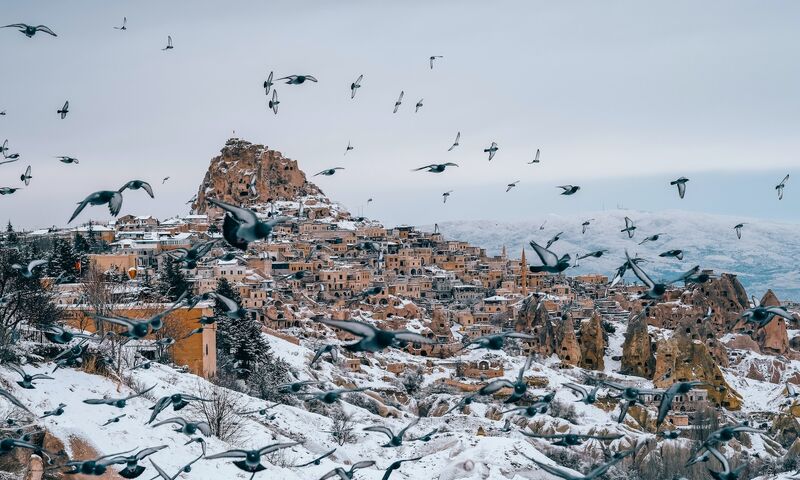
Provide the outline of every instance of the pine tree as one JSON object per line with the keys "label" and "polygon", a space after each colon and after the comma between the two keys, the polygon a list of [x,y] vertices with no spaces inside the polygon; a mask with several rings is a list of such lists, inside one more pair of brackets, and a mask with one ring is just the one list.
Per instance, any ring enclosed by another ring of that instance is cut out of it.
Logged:
{"label": "pine tree", "polygon": [[80,258],[68,241],[61,238],[56,238],[49,256],[47,268],[48,275],[55,277],[62,276],[66,278],[77,278],[78,272],[77,264]]}
{"label": "pine tree", "polygon": [[18,238],[16,232],[15,232],[12,224],[9,219],[7,224],[6,233],[6,242],[10,244],[14,244],[18,242]]}
{"label": "pine tree", "polygon": [[191,290],[191,285],[175,260],[168,258],[162,263],[162,267],[158,275],[158,291],[163,297],[172,301],[176,301],[183,293]]}

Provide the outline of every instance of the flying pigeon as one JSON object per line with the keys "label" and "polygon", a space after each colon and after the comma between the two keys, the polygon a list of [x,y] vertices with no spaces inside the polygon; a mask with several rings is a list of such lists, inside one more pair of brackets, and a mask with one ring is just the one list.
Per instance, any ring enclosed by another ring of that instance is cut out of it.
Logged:
{"label": "flying pigeon", "polygon": [[343,167],[333,167],[335,168],[326,169],[319,172],[313,175],[314,176],[322,175],[325,176],[331,176],[335,174],[337,170],[341,170],[345,168]]}
{"label": "flying pigeon", "polygon": [[282,216],[273,218],[265,222],[260,221],[255,213],[251,210],[234,206],[221,201],[209,198],[207,201],[227,211],[223,223],[223,236],[230,245],[241,250],[246,251],[248,243],[267,238],[270,234],[274,226],[287,221],[289,217]]}
{"label": "flying pigeon", "polygon": [[484,348],[488,350],[501,350],[505,345],[506,338],[513,338],[527,340],[533,340],[536,338],[527,334],[515,332],[502,332],[504,333],[486,335],[475,338],[460,349],[461,350],[465,349],[472,345],[476,345],[477,349]]}
{"label": "flying pigeon", "polygon": [[193,435],[198,432],[205,436],[210,436],[212,433],[210,425],[206,421],[192,422],[188,421],[181,417],[174,417],[159,422],[153,425],[154,428],[166,424],[176,424],[179,428],[174,429],[175,432],[182,433],[189,436]]}
{"label": "flying pigeon", "polygon": [[680,177],[680,178],[670,182],[670,185],[676,185],[678,189],[679,196],[682,200],[683,199],[685,194],[686,188],[686,183],[690,180],[684,177]]}
{"label": "flying pigeon", "polygon": [[299,444],[299,442],[285,442],[272,444],[255,450],[244,450],[236,449],[230,450],[209,456],[205,457],[206,460],[221,459],[237,459],[233,463],[236,467],[244,471],[254,473],[266,470],[265,466],[261,464],[262,456],[268,455],[279,450],[294,446]]}
{"label": "flying pigeon", "polygon": [[274,72],[271,71],[268,76],[268,78],[264,81],[263,86],[265,90],[265,95],[269,95],[270,90],[273,85],[273,76]]}
{"label": "flying pigeon", "polygon": [[32,177],[31,174],[31,167],[32,166],[28,165],[24,173],[20,176],[20,180],[27,186],[28,186]]}
{"label": "flying pigeon", "polygon": [[115,217],[119,214],[123,201],[123,197],[121,193],[116,191],[97,191],[87,196],[83,201],[79,202],[79,205],[70,218],[68,222],[69,223],[77,217],[87,205],[101,205],[108,204],[110,214]]}
{"label": "flying pigeon", "polygon": [[336,451],[336,447],[335,449],[330,450],[308,462],[301,464],[297,465],[293,465],[293,468],[300,468],[305,467],[311,465],[320,465],[322,460],[328,457]]}
{"label": "flying pigeon", "polygon": [[268,107],[273,110],[274,114],[278,114],[278,106],[280,102],[278,98],[277,90],[273,90],[273,93],[272,98],[268,103]]}
{"label": "flying pigeon", "polygon": [[488,383],[478,390],[478,395],[491,395],[498,392],[504,388],[508,388],[512,389],[512,394],[503,403],[513,403],[525,396],[528,390],[528,386],[527,382],[524,378],[524,374],[530,367],[533,361],[533,357],[529,356],[523,366],[519,371],[515,381],[511,381],[506,379],[498,379]]}
{"label": "flying pigeon", "polygon": [[458,131],[455,140],[451,146],[448,150],[448,151],[452,151],[455,147],[459,146],[460,137],[461,135],[460,131]]}
{"label": "flying pigeon", "polygon": [[399,108],[402,103],[403,98],[404,94],[404,91],[401,91],[398,98],[395,103],[393,113],[397,113],[397,112]]}
{"label": "flying pigeon", "polygon": [[79,160],[76,158],[68,156],[58,156],[59,161],[66,164],[79,164]]}
{"label": "flying pigeon", "polygon": [[491,145],[483,150],[486,153],[488,153],[488,160],[491,161],[494,157],[499,148],[496,142],[492,142]]}
{"label": "flying pigeon", "polygon": [[127,18],[125,17],[123,17],[123,21],[121,26],[119,27],[113,27],[114,29],[123,30],[127,30]]}
{"label": "flying pigeon", "polygon": [[354,320],[347,321],[343,321],[328,319],[319,319],[321,323],[343,330],[360,338],[360,340],[352,344],[347,344],[342,347],[347,350],[353,352],[365,351],[374,353],[391,346],[397,347],[405,343],[412,343],[431,344],[436,342],[417,333],[406,330],[395,331],[379,329],[366,323]]}
{"label": "flying pigeon", "polygon": [[588,219],[582,223],[582,234],[585,234],[587,230],[587,228],[594,219]]}
{"label": "flying pigeon", "polygon": [[0,195],[5,195],[12,194],[19,190],[21,188],[7,187],[0,187]]}
{"label": "flying pigeon", "polygon": [[421,99],[416,103],[415,108],[415,113],[418,113],[419,109],[423,106],[423,99]]}
{"label": "flying pigeon", "polygon": [[61,119],[65,119],[65,118],[69,111],[69,101],[65,101],[64,105],[60,108],[62,109],[57,110],[57,114],[59,114]]}
{"label": "flying pigeon", "polygon": [[441,173],[445,171],[446,167],[451,166],[459,167],[457,163],[448,162],[443,164],[432,164],[420,167],[412,170],[413,171],[419,171],[427,169],[428,173]]}
{"label": "flying pigeon", "polygon": [[151,408],[153,411],[147,423],[151,423],[155,420],[159,413],[165,409],[170,405],[172,405],[174,411],[179,411],[189,404],[189,402],[194,401],[208,402],[212,400],[197,397],[193,395],[192,395],[178,393],[159,398]]}
{"label": "flying pigeon", "polygon": [[48,260],[38,259],[37,260],[33,260],[26,265],[22,265],[16,263],[11,266],[11,268],[18,271],[20,275],[26,278],[32,278],[34,274],[33,270],[37,267],[48,263]]}
{"label": "flying pigeon", "polygon": [[446,203],[447,200],[453,191],[451,189],[450,191],[444,192],[442,195],[443,199],[443,203]]}
{"label": "flying pigeon", "polygon": [[788,181],[790,176],[791,175],[787,174],[778,185],[775,186],[776,191],[777,189],[778,195],[778,200],[782,200],[784,192],[785,185]]}
{"label": "flying pigeon", "polygon": [[534,159],[530,162],[527,163],[530,164],[540,163],[540,149],[537,149],[535,155]]}
{"label": "flying pigeon", "polygon": [[415,419],[395,434],[392,430],[384,426],[372,426],[362,429],[365,431],[385,434],[389,439],[387,443],[381,446],[384,448],[398,447],[402,445],[403,439],[408,429],[416,425],[420,421],[419,417],[416,417]]}
{"label": "flying pigeon", "polygon": [[684,254],[683,250],[677,249],[673,249],[675,250],[669,250],[659,254],[659,257],[665,257],[663,258],[670,257],[676,258],[679,260],[683,260]]}
{"label": "flying pigeon", "polygon": [[91,405],[107,405],[115,407],[120,409],[124,408],[129,400],[140,397],[144,395],[153,389],[156,385],[154,385],[138,393],[133,394],[126,397],[116,398],[90,399],[83,400],[83,404],[84,403]]}
{"label": "flying pigeon", "polygon": [[508,192],[515,187],[516,187],[519,182],[519,180],[514,182],[507,184],[506,194]]}
{"label": "flying pigeon", "polygon": [[546,248],[539,245],[534,241],[530,241],[529,244],[532,247],[542,263],[542,266],[529,266],[530,271],[535,273],[539,272],[556,273],[560,273],[569,268],[571,258],[569,254],[566,254],[559,258],[552,252]]}
{"label": "flying pigeon", "polygon": [[556,242],[560,239],[561,235],[565,232],[558,232],[558,233],[548,240],[546,244],[545,248],[548,249]]}
{"label": "flying pigeon", "polygon": [[348,142],[345,153],[343,154],[345,155],[350,151],[354,149],[354,147],[352,146],[350,141],[348,141]]}
{"label": "flying pigeon", "polygon": [[37,374],[31,375],[26,372],[18,365],[13,364],[9,362],[8,367],[16,373],[19,374],[22,379],[16,382],[19,386],[25,389],[35,389],[35,385],[33,382],[40,380],[53,380],[53,377],[48,376],[43,374]]}
{"label": "flying pigeon", "polygon": [[174,48],[173,45],[172,39],[170,35],[168,35],[167,44],[163,49],[162,47],[162,51],[170,50]]}
{"label": "flying pigeon", "polygon": [[433,69],[434,65],[434,61],[437,59],[442,58],[444,57],[440,55],[429,56],[429,61],[430,69]]}
{"label": "flying pigeon", "polygon": [[150,184],[144,181],[140,180],[131,180],[121,187],[118,192],[122,193],[125,189],[136,190],[140,189],[144,189],[147,194],[152,198],[154,198],[153,190]]}
{"label": "flying pigeon", "polygon": [[657,241],[660,237],[662,235],[664,235],[664,233],[658,233],[652,235],[645,238],[640,242],[639,241],[639,245],[643,245],[644,243],[649,242]]}
{"label": "flying pigeon", "polygon": [[353,83],[352,82],[350,87],[351,91],[351,99],[355,99],[354,98],[358,89],[361,88],[361,84],[360,84],[363,78],[363,74],[361,74]]}
{"label": "flying pigeon", "polygon": [[633,221],[628,217],[626,215],[625,220],[625,228],[619,231],[622,232],[628,233],[627,234],[629,238],[633,238],[634,234],[635,231],[637,227],[635,226]]}
{"label": "flying pigeon", "polygon": [[733,227],[737,236],[738,239],[741,239],[742,235],[742,229],[745,224],[746,223],[739,223]]}
{"label": "flying pigeon", "polygon": [[290,75],[285,77],[279,78],[275,81],[286,80],[285,84],[296,85],[300,85],[306,82],[307,80],[313,82],[317,82],[316,78],[310,75]]}
{"label": "flying pigeon", "polygon": [[555,188],[560,188],[564,191],[560,194],[563,195],[568,195],[566,196],[572,195],[579,191],[581,187],[580,186],[572,185],[561,185],[563,186],[558,186]]}
{"label": "flying pigeon", "polygon": [[57,37],[57,35],[48,27],[44,25],[40,25],[34,26],[21,23],[6,25],[0,28],[18,28],[19,32],[23,33],[26,37],[31,38],[38,32],[42,32]]}

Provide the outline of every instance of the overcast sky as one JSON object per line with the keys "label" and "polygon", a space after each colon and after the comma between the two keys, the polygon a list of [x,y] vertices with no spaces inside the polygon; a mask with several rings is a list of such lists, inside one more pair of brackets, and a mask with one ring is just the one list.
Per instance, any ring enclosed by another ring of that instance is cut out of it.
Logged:
{"label": "overcast sky", "polygon": [[[47,24],[60,36],[38,34],[31,40],[12,29],[0,29],[2,72],[0,135],[21,158],[16,164],[0,165],[0,186],[17,186],[25,165],[33,165],[31,187],[0,198],[0,220],[28,227],[65,224],[77,202],[93,190],[115,189],[134,177],[153,182],[156,200],[139,191],[126,193],[122,213],[168,215],[184,213],[209,163],[235,129],[237,136],[284,152],[310,174],[334,166],[347,167],[334,176],[314,179],[328,195],[356,212],[371,196],[374,200],[365,213],[390,225],[464,219],[524,220],[532,211],[561,213],[617,208],[697,210],[800,221],[800,177],[788,182],[785,199],[779,202],[773,188],[787,172],[799,176],[800,128],[798,2],[708,1],[526,1],[286,1],[6,1],[2,23]],[[280,114],[269,112],[261,84],[271,69],[276,75],[313,74],[320,83],[297,86],[279,85]],[[461,165],[440,175],[409,171],[416,166],[451,161]],[[682,175],[691,179],[683,202],[668,182]],[[584,188],[574,197],[560,197],[555,186],[568,182]],[[75,222],[110,218],[102,207],[92,207]],[[365,76],[355,100],[350,100],[349,85],[360,73]],[[482,150],[494,140],[501,148],[490,164]],[[68,98],[72,110],[64,121],[55,112]],[[77,156],[80,165],[62,165],[55,155]],[[391,111],[401,89],[406,100],[396,115]],[[543,154],[540,165],[526,165],[538,147]],[[462,131],[461,146],[447,153],[457,131]],[[428,68],[429,55],[443,55],[432,71]],[[520,187],[506,195],[504,185],[517,179]],[[446,190],[455,190],[446,206],[439,195]],[[128,31],[112,29],[128,16]],[[168,34],[176,48],[162,52]],[[425,106],[415,115],[414,104],[422,97]],[[349,140],[356,149],[342,156]]]}

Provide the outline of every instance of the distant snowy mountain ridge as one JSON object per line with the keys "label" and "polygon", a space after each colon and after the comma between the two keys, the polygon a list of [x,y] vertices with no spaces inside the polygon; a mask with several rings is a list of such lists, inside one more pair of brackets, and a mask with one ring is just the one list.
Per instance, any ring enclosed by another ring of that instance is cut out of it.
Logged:
{"label": "distant snowy mountain ridge", "polygon": [[[499,254],[505,245],[509,257],[518,259],[524,246],[528,264],[538,264],[538,259],[527,243],[532,239],[543,245],[556,234],[564,232],[551,248],[556,254],[582,254],[597,250],[609,250],[600,258],[587,258],[580,261],[578,266],[567,271],[569,275],[588,273],[601,273],[612,276],[616,268],[623,263],[625,249],[633,256],[637,254],[648,261],[641,266],[654,278],[670,279],[696,265],[719,272],[735,273],[749,293],[759,297],[770,287],[781,300],[800,300],[800,224],[679,211],[646,212],[629,210],[590,212],[582,215],[535,215],[526,222],[464,221],[450,221],[438,224],[439,230],[448,239],[462,240],[487,249],[487,253]],[[632,239],[619,230],[624,229],[626,216],[632,219],[637,228]],[[684,259],[658,257],[660,253],[675,249],[684,250]],[[743,222],[742,238],[738,239],[733,227]],[[641,243],[647,236],[662,234],[657,241]],[[590,220],[586,233],[582,234],[582,222]],[[631,272],[626,275],[626,281],[636,281]],[[422,230],[432,230],[434,226],[425,226]]]}

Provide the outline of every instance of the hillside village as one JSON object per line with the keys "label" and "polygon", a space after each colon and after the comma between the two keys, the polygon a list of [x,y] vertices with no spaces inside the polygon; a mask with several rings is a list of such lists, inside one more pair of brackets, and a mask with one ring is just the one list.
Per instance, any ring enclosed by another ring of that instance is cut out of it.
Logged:
{"label": "hillside village", "polygon": [[[702,380],[707,383],[675,399],[667,421],[672,428],[692,430],[711,407],[735,419],[775,425],[769,435],[780,440],[758,448],[764,456],[777,458],[797,449],[799,406],[779,400],[785,382],[800,383],[800,314],[792,322],[779,317],[757,330],[739,317],[750,305],[750,297],[734,275],[706,270],[711,278],[703,284],[674,284],[657,304],[638,298],[645,287],[625,280],[610,288],[608,272],[574,276],[530,272],[532,252],[506,252],[492,257],[480,246],[448,238],[437,229],[425,232],[412,226],[387,227],[372,219],[355,217],[309,182],[298,163],[266,147],[232,137],[212,161],[197,193],[190,215],[166,219],[122,214],[112,222],[92,221],[77,227],[14,233],[19,243],[90,240],[92,247],[80,258],[76,278],[42,278],[52,286],[55,302],[69,326],[92,333],[98,326],[90,319],[97,311],[92,281],[111,285],[102,298],[116,315],[142,318],[169,307],[178,295],[155,298],[151,290],[174,261],[172,253],[216,240],[204,257],[179,272],[194,296],[216,291],[222,278],[237,292],[243,308],[257,321],[276,353],[309,352],[333,338],[347,342],[352,336],[319,323],[319,318],[362,320],[384,329],[417,331],[432,343],[406,343],[400,353],[366,356],[341,350],[342,385],[368,371],[391,383],[419,371],[429,384],[440,384],[451,393],[419,400],[418,410],[428,417],[440,417],[458,405],[458,395],[475,391],[485,380],[515,375],[521,359],[532,354],[538,364],[524,378],[531,387],[544,392],[571,378],[582,383],[593,377],[666,389],[676,381]],[[225,367],[218,359],[216,324],[210,324],[190,335],[203,319],[214,315],[214,302],[206,299],[193,306],[181,305],[168,315],[174,345],[163,346],[157,338],[135,342],[135,357],[212,380]],[[231,256],[219,231],[224,212],[205,201],[208,197],[252,209],[265,218],[288,216],[292,220],[276,225],[269,241],[251,243],[248,250]],[[466,346],[479,336],[518,331],[534,338],[514,341],[498,354],[479,355]],[[642,435],[655,430],[648,412],[659,400],[654,398],[632,408],[625,425]],[[399,414],[394,404],[408,403],[407,394],[385,384],[374,388],[381,393],[377,415],[391,417]],[[474,414],[493,421],[502,418],[497,409],[475,409]],[[773,292],[766,292],[760,305],[782,305]],[[476,422],[473,434],[494,436],[487,424]],[[615,418],[613,401],[596,406]],[[35,341],[36,333],[27,331],[25,340]]]}

